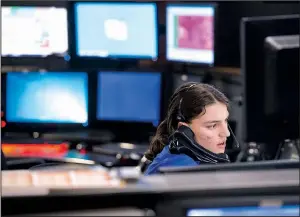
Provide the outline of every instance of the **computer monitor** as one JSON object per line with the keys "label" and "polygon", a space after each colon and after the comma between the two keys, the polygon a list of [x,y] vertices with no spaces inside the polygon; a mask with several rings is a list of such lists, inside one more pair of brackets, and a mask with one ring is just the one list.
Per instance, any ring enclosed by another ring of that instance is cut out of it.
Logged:
{"label": "computer monitor", "polygon": [[204,208],[200,209],[196,208],[192,209],[188,209],[186,215],[189,216],[299,216],[300,205],[283,205],[281,206],[248,206],[234,207],[236,206],[231,207],[209,208]]}
{"label": "computer monitor", "polygon": [[185,83],[190,82],[196,82],[201,83],[203,79],[203,75],[189,74],[174,74],[173,77],[173,86],[172,84],[173,88],[172,87],[174,93],[175,91],[175,90],[181,86]]}
{"label": "computer monitor", "polygon": [[81,124],[86,125],[88,122],[88,77],[87,73],[81,72],[9,72],[6,76],[6,119],[8,123],[29,124]]}
{"label": "computer monitor", "polygon": [[68,50],[68,37],[67,14],[66,8],[48,7],[26,6],[1,6],[2,16],[2,41],[1,56],[4,57],[40,56],[59,55],[63,56]]}
{"label": "computer monitor", "polygon": [[265,92],[264,90],[265,98],[265,116],[272,122],[274,126],[278,125],[278,131],[282,133],[277,135],[282,137],[282,139],[295,139],[300,138],[299,126],[300,102],[300,83],[299,52],[300,54],[299,45],[299,35],[284,35],[282,36],[270,36],[265,39],[265,75],[264,82]]}
{"label": "computer monitor", "polygon": [[104,2],[85,3],[81,2],[79,3],[75,3],[75,20],[76,42],[76,56],[83,57],[121,58],[157,59],[158,54],[157,16],[157,8],[155,3]]}
{"label": "computer monitor", "polygon": [[[164,199],[164,203],[158,203],[156,207],[156,215],[159,216],[169,215],[174,216],[299,216],[299,201],[299,192],[297,184],[297,169],[292,170],[268,171],[255,171],[242,173],[238,172],[205,173],[197,175],[193,173],[187,174],[170,174],[163,177],[173,188],[168,191],[168,199]],[[284,180],[275,176],[284,174],[288,175]],[[183,182],[187,182],[188,184],[184,186]],[[271,172],[269,174],[263,175],[267,172]]]}
{"label": "computer monitor", "polygon": [[[268,120],[265,113],[265,82],[265,72],[266,74],[265,65],[265,39],[270,36],[288,35],[299,34],[300,15],[288,15],[286,16],[257,17],[247,18],[243,18],[241,22],[241,68],[244,85],[244,100],[243,104],[244,116],[244,140],[247,142],[255,142],[269,144],[271,144],[267,146],[273,149],[272,154],[270,151],[270,158],[276,151],[279,143],[277,135],[281,135],[281,131],[273,122]],[[291,95],[286,95],[287,99],[289,99]],[[298,115],[295,119],[298,119]]]}
{"label": "computer monitor", "polygon": [[213,65],[214,61],[214,34],[215,6],[211,5],[197,4],[173,4],[167,4],[166,11],[167,20],[166,27],[166,34],[167,40],[166,45],[167,59],[171,61],[187,62]]}
{"label": "computer monitor", "polygon": [[161,73],[155,72],[125,72],[107,71],[105,72],[99,72],[98,77],[97,106],[97,119],[104,121],[136,122],[141,123],[150,123],[157,127],[160,120],[161,87]]}

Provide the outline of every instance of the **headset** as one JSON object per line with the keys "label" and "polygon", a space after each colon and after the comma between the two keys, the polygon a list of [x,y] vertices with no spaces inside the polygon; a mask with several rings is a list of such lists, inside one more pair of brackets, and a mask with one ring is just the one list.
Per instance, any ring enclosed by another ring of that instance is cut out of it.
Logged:
{"label": "headset", "polygon": [[[187,119],[183,115],[181,106],[182,106],[183,97],[181,97],[178,108],[178,112],[176,116],[177,121],[179,122],[183,122],[187,123]],[[141,161],[141,164],[137,167],[139,168],[144,172],[149,164],[152,162],[145,158],[145,155]],[[228,125],[227,125],[230,132],[233,137],[233,138],[235,142],[235,148],[240,148],[239,142],[238,141],[230,126]],[[189,86],[189,88],[188,86],[184,92],[185,93],[187,92],[193,87],[200,84],[201,83],[194,83]],[[169,146],[171,152],[175,151],[176,153],[176,148],[178,152],[178,149],[176,147],[172,147],[172,142]],[[178,144],[178,140],[176,141],[172,141]],[[171,140],[172,140],[172,136],[168,139]]]}
{"label": "headset", "polygon": [[[184,97],[181,97],[178,108],[178,113],[176,117],[177,121],[180,122],[184,122],[186,123],[187,121],[182,112],[182,107],[181,109],[183,98]],[[234,133],[229,124],[227,125],[231,135],[232,135],[233,138],[235,142],[235,144],[234,148],[239,149],[240,147],[240,145]],[[191,84],[189,87],[188,86],[184,92],[185,93],[187,93],[191,88],[196,86],[200,84],[201,83],[195,83]]]}

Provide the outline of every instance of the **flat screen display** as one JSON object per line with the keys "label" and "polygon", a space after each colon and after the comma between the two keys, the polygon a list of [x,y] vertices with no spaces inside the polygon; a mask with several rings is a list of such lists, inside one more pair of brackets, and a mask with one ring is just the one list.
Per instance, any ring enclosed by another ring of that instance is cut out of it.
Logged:
{"label": "flat screen display", "polygon": [[229,207],[223,208],[201,209],[189,209],[187,212],[187,216],[299,216],[299,212],[300,208],[299,205],[291,205],[287,206],[283,206],[277,207],[278,206],[271,207],[273,206],[267,207],[259,207],[255,206],[249,207]]}
{"label": "flat screen display", "polygon": [[14,56],[34,56],[63,55],[68,51],[68,38],[67,15],[67,11],[65,8],[47,7],[19,6],[4,6],[1,7],[2,15],[2,43],[1,54],[3,57]]}
{"label": "flat screen display", "polygon": [[158,54],[157,47],[157,9],[155,3],[135,3],[113,2],[109,3],[99,2],[93,3],[75,3],[75,10],[76,48],[77,55],[81,57],[93,57],[132,58],[156,59]]}
{"label": "flat screen display", "polygon": [[152,72],[147,73],[145,72],[99,72],[98,77],[97,111],[97,116],[98,120],[117,121],[151,123],[155,126],[157,126],[160,120],[161,83],[161,74]]}
{"label": "flat screen display", "polygon": [[168,4],[166,10],[167,18],[167,22],[166,26],[167,30],[167,41],[166,43],[167,59],[171,61],[188,62],[194,63],[209,64],[209,65],[214,63],[214,21],[215,11],[214,6],[194,4],[190,6],[188,5]]}
{"label": "flat screen display", "polygon": [[6,118],[7,122],[22,123],[66,123],[70,124],[74,123],[87,124],[88,120],[88,77],[86,73],[82,72],[45,72],[47,73],[33,72],[26,73],[18,72],[11,72],[7,74],[6,89]]}

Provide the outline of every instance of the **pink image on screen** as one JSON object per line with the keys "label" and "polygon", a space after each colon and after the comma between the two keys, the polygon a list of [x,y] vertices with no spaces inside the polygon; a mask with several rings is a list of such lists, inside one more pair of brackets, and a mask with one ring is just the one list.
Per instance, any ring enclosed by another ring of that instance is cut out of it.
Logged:
{"label": "pink image on screen", "polygon": [[212,50],[213,48],[213,17],[211,16],[179,16],[177,17],[178,21],[177,32],[178,30],[177,44],[179,48],[185,48],[205,50]]}

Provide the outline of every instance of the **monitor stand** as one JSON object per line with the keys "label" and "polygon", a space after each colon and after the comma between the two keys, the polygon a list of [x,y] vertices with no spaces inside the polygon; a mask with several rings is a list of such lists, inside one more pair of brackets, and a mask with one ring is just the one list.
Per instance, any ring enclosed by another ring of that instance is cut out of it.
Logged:
{"label": "monitor stand", "polygon": [[84,130],[80,131],[59,132],[51,133],[45,133],[40,137],[46,140],[54,140],[73,141],[77,141],[96,142],[101,142],[106,143],[112,141],[115,137],[115,136],[112,132],[103,130]]}

